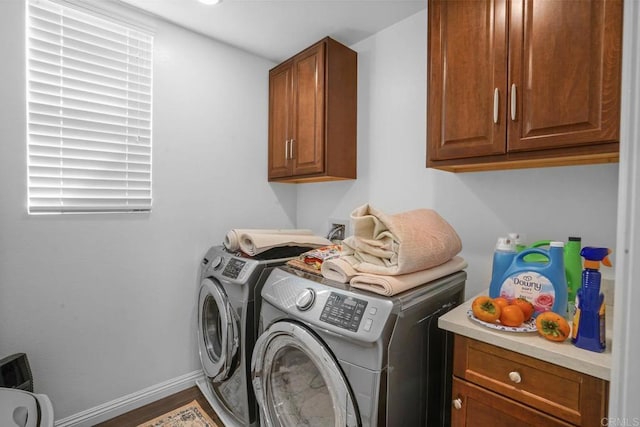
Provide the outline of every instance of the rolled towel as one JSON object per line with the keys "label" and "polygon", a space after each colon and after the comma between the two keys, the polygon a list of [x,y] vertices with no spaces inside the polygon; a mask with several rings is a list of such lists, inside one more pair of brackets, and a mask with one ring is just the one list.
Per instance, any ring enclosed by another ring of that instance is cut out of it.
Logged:
{"label": "rolled towel", "polygon": [[324,237],[315,235],[283,234],[243,233],[240,237],[240,250],[249,255],[254,256],[274,247],[291,246],[304,246],[313,248],[330,245],[333,243]]}
{"label": "rolled towel", "polygon": [[347,260],[342,257],[325,260],[322,264],[321,269],[322,276],[330,280],[337,281],[343,283],[349,283],[352,277],[358,273]]}
{"label": "rolled towel", "polygon": [[450,260],[436,267],[408,274],[394,276],[359,273],[349,280],[352,287],[373,292],[385,296],[391,296],[433,281],[440,278],[461,270],[467,267],[467,263],[463,258],[456,256]]}
{"label": "rolled towel", "polygon": [[227,250],[234,252],[240,249],[240,236],[245,233],[250,234],[286,234],[290,235],[294,234],[299,235],[312,235],[314,234],[312,230],[304,229],[230,229],[227,233],[224,239],[223,244]]}
{"label": "rolled towel", "polygon": [[366,204],[354,210],[350,216],[354,234],[343,241],[343,257],[349,258],[349,263],[359,272],[383,275],[400,275],[428,269],[447,262],[462,250],[462,242],[453,227],[432,209],[419,209],[392,215],[388,215]]}

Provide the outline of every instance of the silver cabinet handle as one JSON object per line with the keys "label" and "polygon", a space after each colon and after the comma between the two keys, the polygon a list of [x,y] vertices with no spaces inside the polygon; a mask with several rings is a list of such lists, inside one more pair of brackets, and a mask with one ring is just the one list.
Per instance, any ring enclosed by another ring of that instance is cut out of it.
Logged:
{"label": "silver cabinet handle", "polygon": [[288,160],[289,158],[289,144],[290,140],[286,140],[285,143],[285,150],[284,154],[285,160]]}
{"label": "silver cabinet handle", "polygon": [[493,116],[493,120],[494,124],[498,124],[499,112],[499,89],[495,87],[494,92],[494,101]]}
{"label": "silver cabinet handle", "polygon": [[511,90],[511,117],[512,121],[516,121],[517,96],[516,85],[512,83]]}
{"label": "silver cabinet handle", "polygon": [[289,151],[290,157],[288,158],[293,159],[294,157],[294,149],[295,139],[291,139],[290,142],[290,149]]}
{"label": "silver cabinet handle", "polygon": [[460,398],[458,398],[453,400],[453,405],[456,410],[460,410],[462,407],[462,399]]}
{"label": "silver cabinet handle", "polygon": [[521,376],[517,371],[513,371],[509,373],[508,376],[511,381],[515,383],[519,383],[522,381]]}

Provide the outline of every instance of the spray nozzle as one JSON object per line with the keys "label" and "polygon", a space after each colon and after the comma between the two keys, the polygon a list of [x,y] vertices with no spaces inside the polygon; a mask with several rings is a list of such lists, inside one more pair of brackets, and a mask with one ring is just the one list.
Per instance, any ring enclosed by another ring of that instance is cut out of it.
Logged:
{"label": "spray nozzle", "polygon": [[607,256],[612,252],[611,249],[606,248],[592,247],[585,247],[581,250],[580,254],[584,259],[585,257],[584,268],[599,270],[600,264],[601,261],[603,265],[610,267],[612,266],[611,262]]}

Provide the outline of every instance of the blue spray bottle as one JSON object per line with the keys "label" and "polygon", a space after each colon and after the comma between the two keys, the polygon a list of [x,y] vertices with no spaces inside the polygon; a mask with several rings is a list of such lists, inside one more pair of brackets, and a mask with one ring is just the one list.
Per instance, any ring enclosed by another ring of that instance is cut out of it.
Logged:
{"label": "blue spray bottle", "polygon": [[577,293],[575,314],[573,321],[572,341],[578,347],[596,352],[603,352],[606,347],[605,324],[605,313],[604,294],[600,292],[601,278],[600,263],[606,266],[612,266],[608,256],[611,252],[609,248],[584,247],[579,254],[585,259],[582,275],[582,285]]}

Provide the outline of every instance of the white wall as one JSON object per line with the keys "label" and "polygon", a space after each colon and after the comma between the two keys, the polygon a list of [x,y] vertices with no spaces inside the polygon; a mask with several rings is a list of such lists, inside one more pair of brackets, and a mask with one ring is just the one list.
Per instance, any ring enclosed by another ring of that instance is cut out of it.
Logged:
{"label": "white wall", "polygon": [[155,45],[153,175],[153,213],[147,214],[28,216],[26,210],[24,0],[2,0],[0,6],[0,162],[0,358],[16,352],[26,352],[32,365],[37,392],[47,393],[53,402],[57,420],[199,369],[195,331],[197,271],[201,257],[209,246],[221,243],[226,230],[235,227],[293,227],[295,220],[295,187],[267,184],[267,104],[268,70],[273,64],[161,21],[157,23]]}
{"label": "white wall", "polygon": [[521,234],[530,242],[542,239],[567,240],[568,236],[581,236],[585,245],[599,245],[615,248],[618,164],[456,174],[426,168],[426,14],[425,10],[351,47],[358,52],[358,180],[349,182],[299,185],[297,196],[297,226],[326,229],[326,218],[349,218],[350,211],[366,202],[390,214],[418,208],[432,208],[439,212],[458,231],[463,243],[462,255],[468,262],[467,297],[487,289],[490,277],[492,253],[497,237],[513,231]]}

